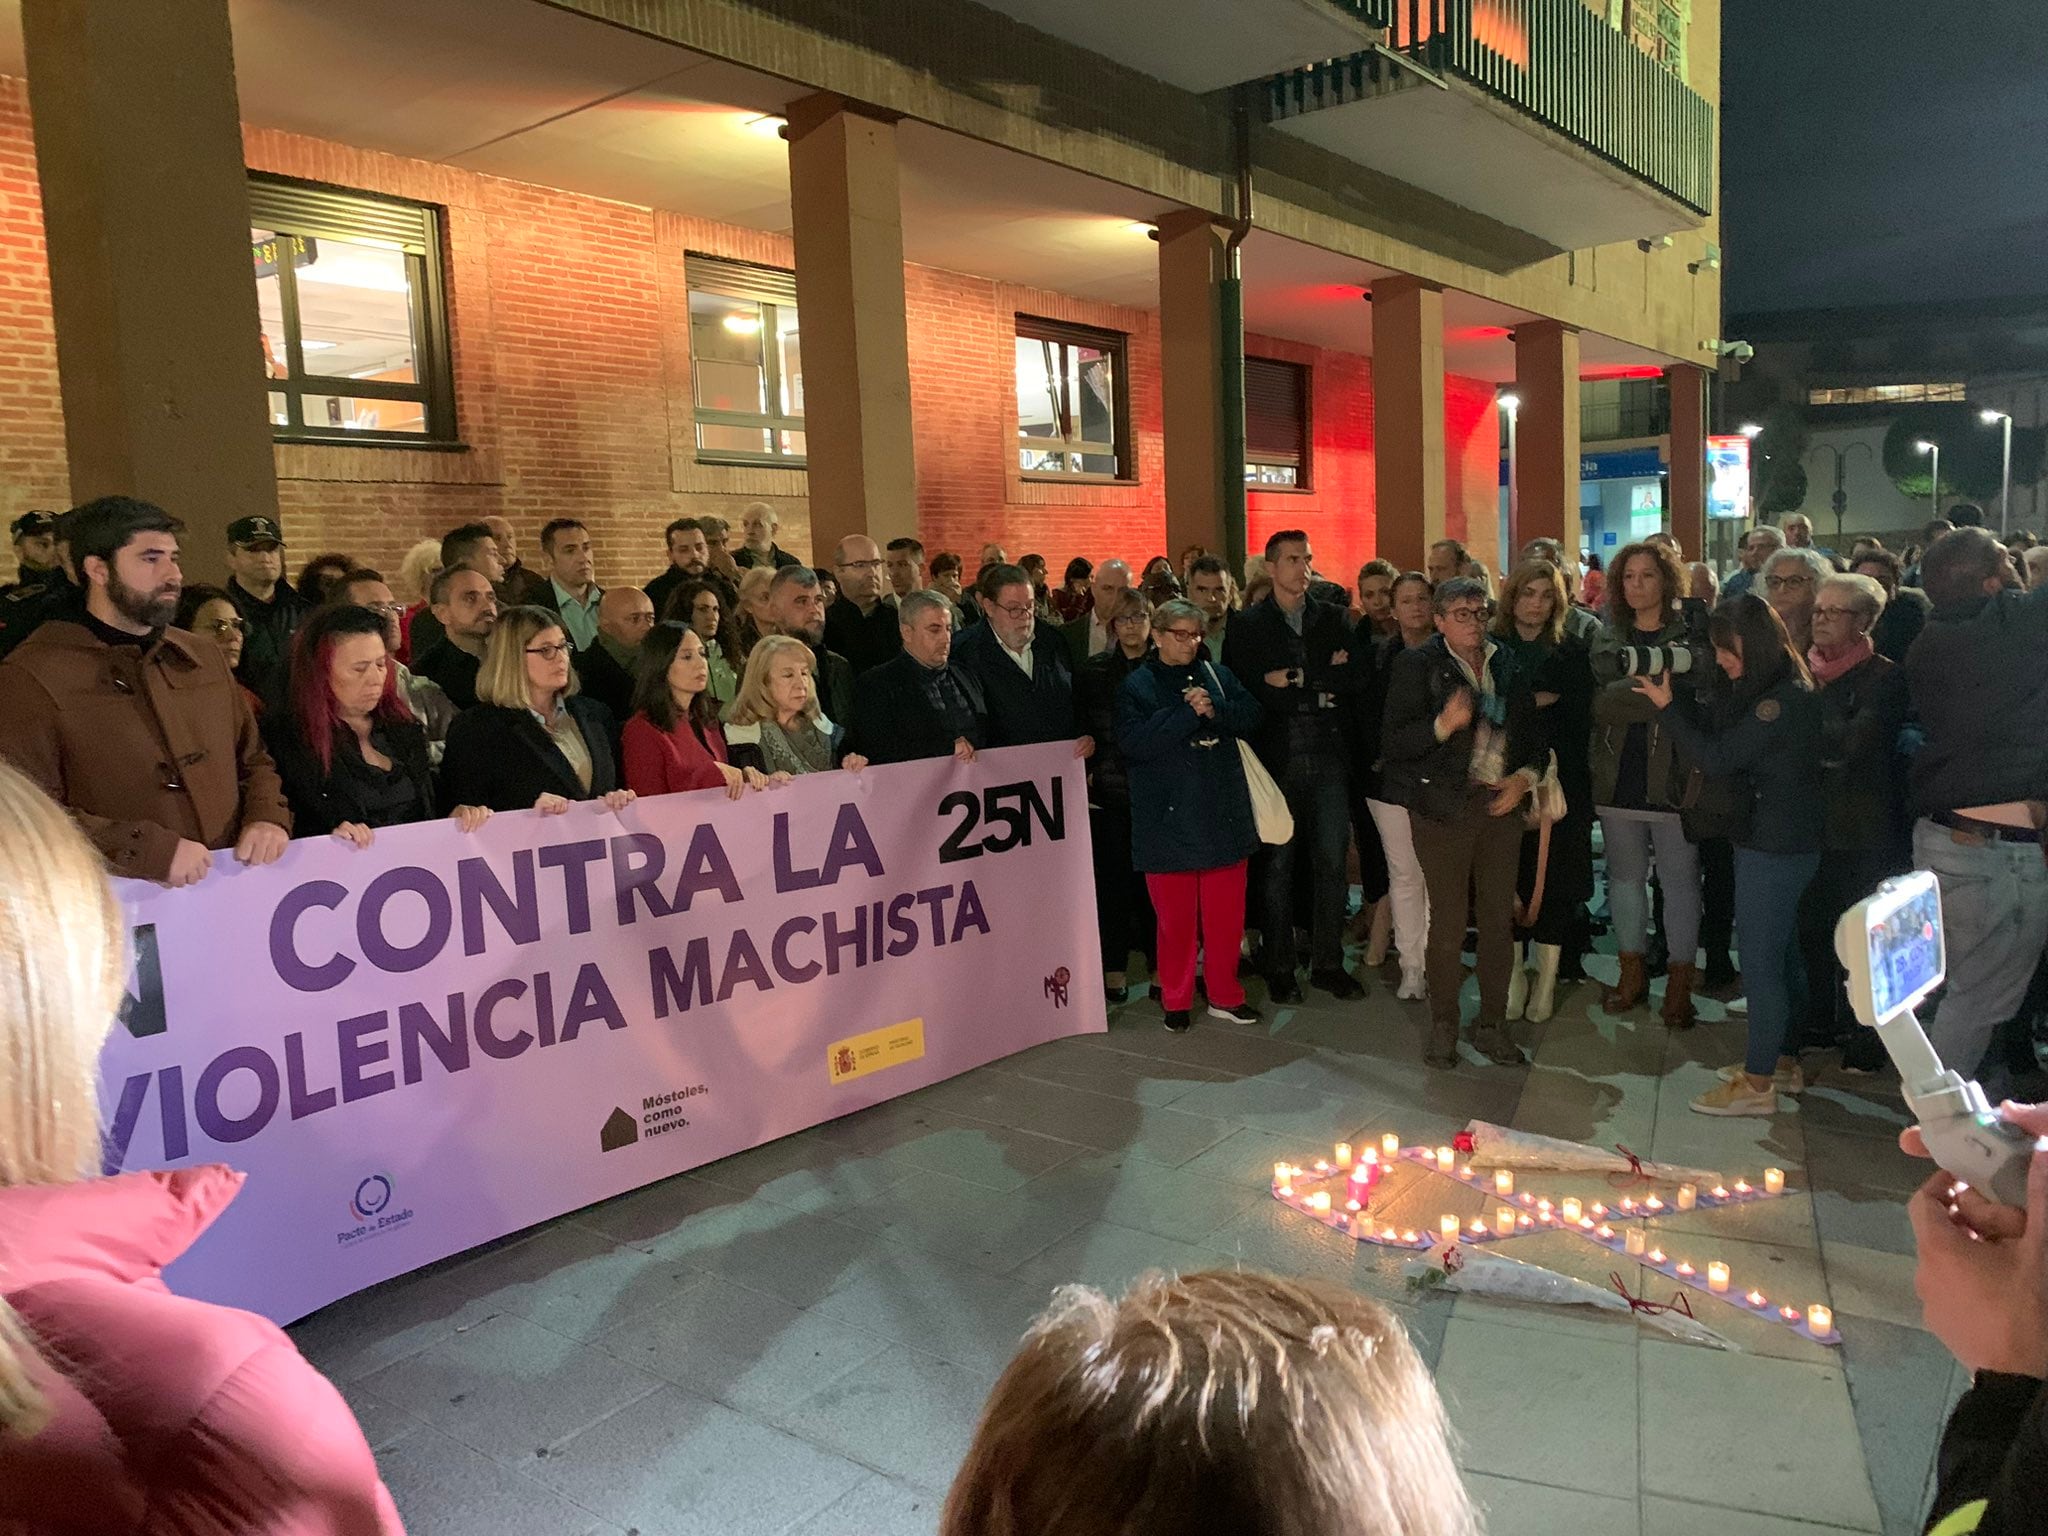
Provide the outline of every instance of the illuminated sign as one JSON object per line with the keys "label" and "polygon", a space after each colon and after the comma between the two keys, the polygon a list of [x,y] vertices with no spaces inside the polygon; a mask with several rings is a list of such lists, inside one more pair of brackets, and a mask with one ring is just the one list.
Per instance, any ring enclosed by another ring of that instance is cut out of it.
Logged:
{"label": "illuminated sign", "polygon": [[1748,520],[1751,514],[1751,444],[1749,438],[1739,435],[1710,435],[1705,442],[1708,472],[1707,513],[1709,518]]}

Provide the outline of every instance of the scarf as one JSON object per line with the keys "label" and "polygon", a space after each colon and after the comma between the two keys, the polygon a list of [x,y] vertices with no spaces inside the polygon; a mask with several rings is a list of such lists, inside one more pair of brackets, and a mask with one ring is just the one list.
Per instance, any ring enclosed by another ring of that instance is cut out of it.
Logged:
{"label": "scarf", "polygon": [[1843,647],[1831,658],[1818,646],[1810,647],[1807,654],[1809,665],[1818,686],[1826,686],[1860,665],[1874,654],[1873,640],[1866,634],[1847,646]]}

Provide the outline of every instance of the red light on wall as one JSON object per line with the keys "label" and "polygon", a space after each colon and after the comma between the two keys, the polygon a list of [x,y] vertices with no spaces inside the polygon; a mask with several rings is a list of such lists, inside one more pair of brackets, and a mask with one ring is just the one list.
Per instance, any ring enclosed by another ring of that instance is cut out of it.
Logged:
{"label": "red light on wall", "polygon": [[1664,370],[1657,365],[1607,365],[1581,369],[1581,380],[1611,380],[1650,379],[1662,377]]}
{"label": "red light on wall", "polygon": [[1506,339],[1512,334],[1510,327],[1495,325],[1447,326],[1445,333],[1446,341],[1467,342]]}

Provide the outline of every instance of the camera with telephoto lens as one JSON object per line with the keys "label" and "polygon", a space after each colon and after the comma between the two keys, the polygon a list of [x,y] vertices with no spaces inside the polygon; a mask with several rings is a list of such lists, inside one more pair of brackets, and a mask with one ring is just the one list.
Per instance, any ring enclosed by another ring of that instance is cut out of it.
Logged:
{"label": "camera with telephoto lens", "polygon": [[1697,682],[1705,679],[1715,668],[1712,647],[1708,635],[1708,614],[1704,605],[1689,599],[1682,601],[1680,617],[1684,626],[1684,638],[1676,644],[1630,645],[1619,648],[1621,675],[1625,677],[1669,675],[1673,678],[1689,678]]}

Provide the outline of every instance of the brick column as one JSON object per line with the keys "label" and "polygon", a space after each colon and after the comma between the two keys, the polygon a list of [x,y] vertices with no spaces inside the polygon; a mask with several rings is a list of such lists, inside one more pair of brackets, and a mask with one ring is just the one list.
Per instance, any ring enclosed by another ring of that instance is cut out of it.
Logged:
{"label": "brick column", "polygon": [[1559,540],[1570,559],[1580,550],[1580,469],[1581,447],[1578,331],[1555,320],[1534,320],[1518,324],[1515,331],[1516,391],[1519,397],[1516,492],[1519,525],[1512,531],[1517,551],[1532,538],[1547,536]]}
{"label": "brick column", "polygon": [[794,103],[788,111],[789,160],[798,303],[803,335],[806,437],[812,549],[819,562],[829,564],[835,542],[849,534],[867,533],[879,542],[916,530],[916,506],[901,218],[893,115],[861,108],[832,95],[815,95]]}
{"label": "brick column", "polygon": [[1679,364],[1666,371],[1670,407],[1669,526],[1683,548],[1686,560],[1706,559],[1706,485],[1705,452],[1707,397],[1705,369]]}
{"label": "brick column", "polygon": [[1166,547],[1174,552],[1196,543],[1221,555],[1240,570],[1245,551],[1227,548],[1224,490],[1225,429],[1222,378],[1224,351],[1220,287],[1227,270],[1226,233],[1207,214],[1191,210],[1166,217],[1158,225]]}
{"label": "brick column", "polygon": [[1402,275],[1376,279],[1371,290],[1373,334],[1372,374],[1375,422],[1376,552],[1404,570],[1422,569],[1429,544],[1444,537],[1446,496],[1445,408],[1442,289],[1417,278]]}
{"label": "brick column", "polygon": [[103,0],[24,0],[22,20],[72,494],[79,503],[108,493],[142,496],[185,520],[190,579],[213,579],[228,523],[245,515],[277,515],[277,486],[259,348],[260,327],[227,0],[196,0],[176,6],[103,4]]}

